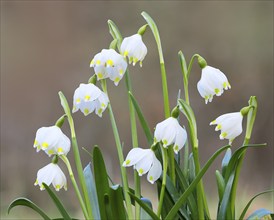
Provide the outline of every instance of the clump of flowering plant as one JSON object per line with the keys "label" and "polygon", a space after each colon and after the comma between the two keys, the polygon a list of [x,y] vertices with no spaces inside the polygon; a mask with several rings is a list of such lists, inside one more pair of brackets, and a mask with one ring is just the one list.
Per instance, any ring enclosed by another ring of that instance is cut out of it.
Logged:
{"label": "clump of flowering plant", "polygon": [[[181,50],[178,54],[184,82],[184,98],[178,97],[176,106],[170,111],[168,91],[164,58],[158,29],[154,21],[147,13],[143,11],[142,15],[147,23],[131,36],[123,38],[118,28],[112,21],[108,21],[109,29],[113,39],[109,47],[96,54],[89,64],[94,69],[94,73],[86,83],[81,83],[74,93],[72,109],[63,93],[59,92],[60,101],[65,112],[52,127],[42,127],[37,130],[34,146],[37,152],[43,152],[52,158],[48,165],[38,170],[35,184],[48,193],[64,219],[68,220],[73,219],[61,202],[59,196],[51,189],[50,184],[57,191],[63,189],[67,190],[67,177],[58,165],[60,159],[66,165],[73,188],[77,197],[84,219],[195,219],[244,219],[249,206],[256,197],[273,190],[265,191],[254,196],[240,213],[235,212],[236,193],[242,165],[248,147],[260,147],[266,144],[249,144],[257,111],[257,100],[255,96],[251,96],[247,105],[238,112],[224,114],[211,121],[209,125],[216,125],[215,131],[220,131],[220,139],[227,139],[229,144],[218,148],[202,167],[200,161],[198,135],[195,111],[191,106],[188,89],[190,74],[195,60],[201,68],[201,78],[197,84],[198,91],[206,103],[213,101],[213,95],[221,96],[225,90],[232,88],[225,74],[218,69],[207,65],[206,60],[198,54],[193,55],[188,64]],[[152,131],[153,127],[149,126],[132,91],[128,64],[142,64],[147,54],[147,48],[142,38],[149,26],[155,38],[159,54],[161,70],[165,116],[155,126],[154,135]],[[95,112],[99,117],[103,117],[108,111],[115,140],[121,175],[121,183],[115,184],[109,178],[102,153],[99,147],[93,147],[92,158],[93,171],[89,163],[83,170],[72,114],[79,110],[86,116]],[[111,99],[107,92],[107,82],[109,78],[117,86],[122,81],[124,76],[128,95],[132,148],[129,152],[123,152],[115,116],[111,106]],[[221,166],[221,171],[216,170],[216,178],[219,200],[215,215],[211,216],[208,207],[207,199],[202,179],[215,159],[226,150]],[[143,175],[147,175],[147,181],[152,184],[157,183],[158,197],[158,204],[153,204],[141,192],[141,184],[140,179]],[[19,205],[27,206],[35,211],[45,220],[52,219],[41,208],[31,201],[25,198],[17,198],[10,205],[8,211]],[[135,114],[137,115],[147,140],[147,147],[143,148],[138,143]],[[273,218],[273,212],[265,209],[259,209],[250,215],[247,219]],[[243,133],[242,123],[246,119],[246,126],[243,145],[238,148],[232,147],[232,141]],[[76,170],[78,179],[76,180],[70,161],[67,157],[72,146]],[[129,186],[127,171],[127,167],[133,167],[134,173],[134,186]],[[61,131],[64,121],[68,121],[71,133],[69,138]]]}

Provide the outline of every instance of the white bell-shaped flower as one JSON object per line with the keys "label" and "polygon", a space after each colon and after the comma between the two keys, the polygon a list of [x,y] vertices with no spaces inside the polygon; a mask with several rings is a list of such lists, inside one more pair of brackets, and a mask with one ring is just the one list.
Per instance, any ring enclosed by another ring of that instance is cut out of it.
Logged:
{"label": "white bell-shaped flower", "polygon": [[34,143],[34,148],[36,148],[38,153],[41,150],[45,151],[49,156],[54,155],[67,155],[70,149],[71,144],[70,140],[62,131],[58,126],[54,125],[55,126],[45,127],[39,128],[36,133],[36,135]]}
{"label": "white bell-shaped flower", "polygon": [[128,154],[123,164],[124,168],[125,167],[133,166],[136,170],[138,173],[140,177],[148,172],[147,179],[152,184],[161,176],[162,172],[162,166],[160,162],[156,157],[152,149],[133,148]]}
{"label": "white bell-shaped flower", "polygon": [[220,138],[221,140],[226,139],[230,140],[229,141],[229,144],[231,144],[234,139],[242,133],[242,124],[243,116],[241,112],[236,112],[232,113],[228,113],[220,116],[209,124],[212,125],[217,125],[215,129],[215,131],[221,130]]}
{"label": "white bell-shaped flower", "polygon": [[226,90],[231,88],[230,83],[229,83],[227,78],[224,73],[220,71],[220,70],[213,67],[206,65],[202,70],[201,78],[197,85],[197,88],[201,96],[205,99],[205,103],[207,104],[207,103],[212,101],[214,95],[219,96],[221,96],[224,91],[224,89]]}
{"label": "white bell-shaped flower", "polygon": [[121,53],[124,57],[128,57],[129,61],[129,63],[133,62],[133,67],[139,60],[140,62],[140,66],[142,66],[142,62],[145,57],[147,53],[147,48],[145,44],[144,44],[142,40],[142,36],[139,34],[134,34],[134,35],[124,38],[121,45],[120,49]]}
{"label": "white bell-shaped flower", "polygon": [[67,190],[67,182],[66,178],[64,174],[58,165],[53,163],[51,163],[47,165],[39,170],[38,170],[37,174],[37,178],[34,184],[35,185],[39,185],[41,190],[44,190],[44,186],[41,184],[44,183],[49,186],[51,184],[53,185],[56,191],[58,191],[62,188],[64,187],[65,190]]}
{"label": "white bell-shaped flower", "polygon": [[127,68],[127,63],[122,55],[121,55],[114,50],[112,49],[103,49],[101,52],[95,55],[90,64],[90,67],[93,67],[98,80],[106,78],[108,78],[115,82],[113,83],[117,86],[122,78]]}
{"label": "white bell-shaped flower", "polygon": [[102,114],[105,110],[106,109],[109,102],[108,96],[106,94],[93,84],[89,83],[90,84],[80,84],[80,85],[75,91],[73,99],[73,108],[72,112],[74,113],[80,109],[82,113],[86,116],[91,113],[95,110],[95,113],[100,117],[102,117]]}
{"label": "white bell-shaped flower", "polygon": [[173,117],[170,117],[165,120],[157,124],[155,129],[154,136],[154,142],[156,143],[162,141],[163,147],[167,148],[169,145],[174,144],[173,149],[176,154],[177,154],[180,149],[185,145],[187,138],[187,134],[184,128],[181,127],[177,119]]}

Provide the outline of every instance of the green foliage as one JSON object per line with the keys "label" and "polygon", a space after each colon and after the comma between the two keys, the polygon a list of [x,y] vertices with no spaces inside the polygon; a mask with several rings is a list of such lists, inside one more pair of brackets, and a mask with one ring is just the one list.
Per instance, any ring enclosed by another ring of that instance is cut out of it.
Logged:
{"label": "green foliage", "polygon": [[11,203],[8,208],[8,215],[12,209],[17,206],[24,206],[28,207],[32,209],[37,213],[45,220],[50,220],[50,219],[44,211],[34,203],[30,200],[26,198],[18,198],[11,202]]}

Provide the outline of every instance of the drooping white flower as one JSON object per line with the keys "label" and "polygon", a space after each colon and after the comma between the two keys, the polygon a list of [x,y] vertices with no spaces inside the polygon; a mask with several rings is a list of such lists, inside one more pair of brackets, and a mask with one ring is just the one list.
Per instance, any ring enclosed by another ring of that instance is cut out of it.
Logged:
{"label": "drooping white flower", "polygon": [[103,49],[101,52],[95,55],[90,64],[90,67],[93,67],[98,80],[108,78],[112,80],[116,86],[118,85],[124,74],[127,68],[127,63],[122,55],[121,55],[114,50],[112,49]]}
{"label": "drooping white flower", "polygon": [[184,146],[187,139],[187,134],[184,128],[181,127],[177,119],[173,117],[170,117],[165,120],[157,124],[155,129],[154,136],[154,142],[156,143],[162,141],[163,145],[165,148],[172,144],[174,144],[173,149],[176,154],[177,154],[180,149]]}
{"label": "drooping white flower", "polygon": [[143,42],[142,40],[142,36],[139,34],[135,34],[131,36],[124,38],[121,45],[120,49],[121,53],[124,57],[128,57],[129,61],[130,64],[132,61],[134,66],[139,60],[140,62],[140,66],[142,66],[142,62],[145,57],[147,53],[147,48]]}
{"label": "drooping white flower", "polygon": [[213,67],[206,65],[202,70],[201,78],[197,85],[197,88],[201,96],[205,99],[205,103],[207,104],[207,103],[212,101],[214,95],[219,96],[221,96],[224,91],[224,89],[226,90],[231,88],[230,83],[229,83],[227,78],[224,73],[220,71],[220,70]]}
{"label": "drooping white flower", "polygon": [[73,99],[73,108],[72,112],[74,113],[80,109],[82,113],[86,116],[91,113],[95,110],[95,113],[101,118],[102,114],[107,107],[109,100],[107,95],[97,87],[93,84],[89,83],[90,84],[80,84],[80,85],[75,91]]}
{"label": "drooping white flower", "polygon": [[123,164],[124,168],[125,167],[133,166],[136,170],[138,173],[140,177],[148,172],[147,179],[152,184],[161,176],[162,172],[162,166],[160,162],[156,157],[152,149],[133,148],[128,154]]}
{"label": "drooping white flower", "polygon": [[36,135],[34,143],[34,148],[36,148],[38,153],[41,150],[45,151],[49,156],[54,155],[67,155],[70,149],[71,144],[70,140],[61,130],[58,126],[54,125],[55,126],[45,127],[39,128],[36,133]]}
{"label": "drooping white flower", "polygon": [[66,178],[64,174],[58,165],[53,163],[51,163],[47,165],[39,170],[38,170],[37,174],[37,178],[34,184],[35,186],[38,185],[39,185],[41,190],[44,190],[44,186],[41,184],[44,183],[49,186],[51,184],[53,185],[56,191],[58,191],[62,188],[64,187],[65,190],[67,190],[67,182]]}
{"label": "drooping white flower", "polygon": [[224,114],[220,116],[216,119],[211,122],[210,125],[217,125],[215,129],[215,131],[221,130],[220,138],[221,140],[226,139],[230,140],[229,141],[229,144],[231,144],[234,139],[242,133],[242,124],[243,116],[241,112],[233,112],[235,113],[230,113]]}

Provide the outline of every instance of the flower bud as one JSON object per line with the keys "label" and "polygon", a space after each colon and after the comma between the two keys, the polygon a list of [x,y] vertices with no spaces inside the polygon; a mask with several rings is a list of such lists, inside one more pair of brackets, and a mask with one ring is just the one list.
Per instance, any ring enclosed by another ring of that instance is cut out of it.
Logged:
{"label": "flower bud", "polygon": [[207,66],[207,63],[205,59],[199,55],[198,58],[198,63],[201,68],[202,69]]}
{"label": "flower bud", "polygon": [[179,116],[180,110],[179,112],[179,107],[177,106],[172,110],[171,115],[173,118],[178,118]]}
{"label": "flower bud", "polygon": [[146,24],[144,25],[139,29],[137,33],[142,36],[143,36],[145,32],[148,25],[149,24]]}

